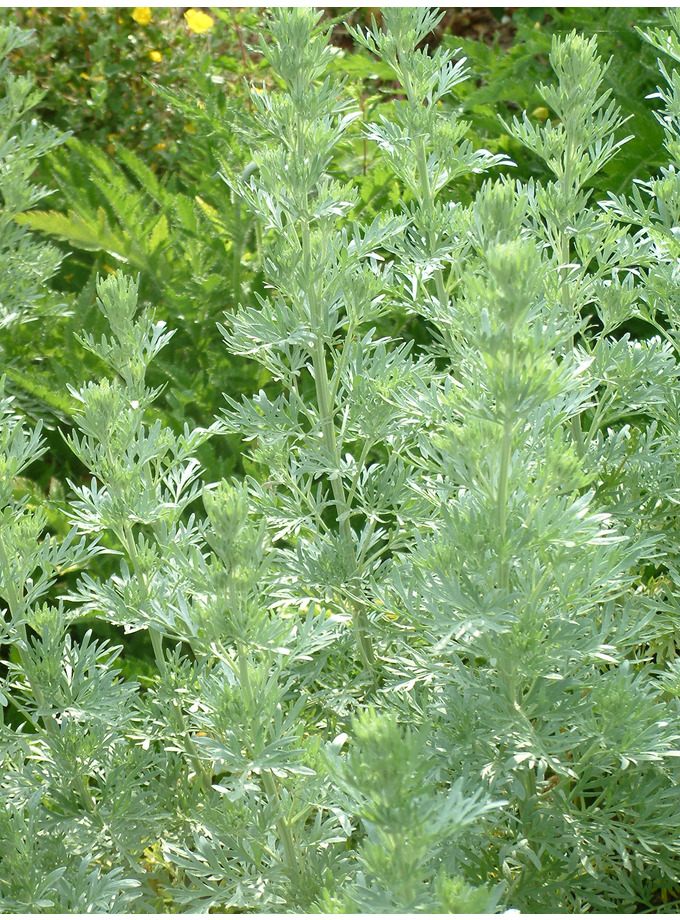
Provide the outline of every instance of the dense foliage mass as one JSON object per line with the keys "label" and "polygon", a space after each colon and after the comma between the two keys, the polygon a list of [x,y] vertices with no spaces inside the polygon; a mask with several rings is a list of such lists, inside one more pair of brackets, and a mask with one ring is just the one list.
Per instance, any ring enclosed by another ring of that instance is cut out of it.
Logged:
{"label": "dense foliage mass", "polygon": [[[0,911],[19,912],[675,912],[680,899],[680,660],[676,649],[680,554],[680,69],[680,13],[654,14],[637,32],[614,10],[601,43],[637,48],[641,73],[624,77],[620,58],[605,64],[589,12],[570,30],[564,9],[535,24],[519,12],[515,44],[506,52],[437,36],[438,13],[415,7],[355,16],[345,28],[352,52],[331,43],[333,23],[307,8],[230,12],[135,10],[56,12],[36,52],[23,15],[6,14],[0,27],[0,358],[0,799]],[[130,80],[150,111],[168,111],[167,137],[150,144],[132,95],[116,94],[117,79]],[[83,84],[74,84],[68,65],[93,28],[100,36]],[[142,60],[166,67],[153,85],[138,79]],[[188,53],[186,44],[213,34],[219,50]],[[135,53],[134,67],[118,48],[132,22]],[[194,65],[181,74],[168,64],[183,48]],[[46,210],[47,175],[59,185]]]}

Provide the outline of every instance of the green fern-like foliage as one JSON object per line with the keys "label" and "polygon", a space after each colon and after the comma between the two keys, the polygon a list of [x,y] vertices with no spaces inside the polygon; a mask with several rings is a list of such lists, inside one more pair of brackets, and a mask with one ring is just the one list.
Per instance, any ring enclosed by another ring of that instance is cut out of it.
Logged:
{"label": "green fern-like foliage", "polygon": [[[226,384],[235,392],[246,391],[263,382],[243,361],[225,354],[215,322],[245,296],[257,269],[251,251],[252,221],[245,220],[241,204],[223,194],[214,205],[199,195],[178,190],[178,181],[158,177],[136,154],[117,146],[115,157],[72,139],[64,152],[52,158],[53,172],[67,209],[34,211],[20,218],[24,224],[76,250],[63,273],[65,283],[74,288],[83,283],[90,285],[80,304],[92,328],[99,329],[93,302],[92,277],[97,270],[119,270],[141,279],[140,296],[176,328],[176,336],[151,377],[155,385],[167,384],[163,410],[177,424],[209,422],[219,407]],[[86,367],[90,358],[79,354]],[[223,456],[220,471],[225,473]],[[234,455],[228,464],[238,462]]]}

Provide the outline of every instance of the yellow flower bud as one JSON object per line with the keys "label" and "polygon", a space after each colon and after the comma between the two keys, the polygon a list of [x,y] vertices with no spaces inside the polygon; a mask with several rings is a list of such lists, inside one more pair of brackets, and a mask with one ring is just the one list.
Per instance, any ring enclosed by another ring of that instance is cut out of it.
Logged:
{"label": "yellow flower bud", "polygon": [[141,26],[145,26],[149,24],[152,17],[151,8],[147,7],[136,7],[133,9],[132,16],[133,20]]}
{"label": "yellow flower bud", "polygon": [[538,119],[542,120],[546,120],[549,115],[549,111],[547,107],[543,106],[539,106],[531,112],[532,116]]}
{"label": "yellow flower bud", "polygon": [[158,63],[162,61],[162,53],[157,50],[152,50],[149,52],[149,56],[153,62]]}
{"label": "yellow flower bud", "polygon": [[184,14],[187,24],[192,31],[198,34],[206,32],[213,28],[214,24],[213,18],[202,11],[190,8]]}

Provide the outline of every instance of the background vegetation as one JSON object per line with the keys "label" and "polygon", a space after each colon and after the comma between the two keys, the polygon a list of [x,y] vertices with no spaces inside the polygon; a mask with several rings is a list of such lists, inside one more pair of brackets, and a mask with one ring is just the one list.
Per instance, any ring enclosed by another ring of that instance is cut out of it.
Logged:
{"label": "background vegetation", "polygon": [[[32,75],[43,92],[33,111],[43,123],[62,133],[63,144],[37,161],[33,179],[52,193],[22,219],[60,249],[63,258],[49,285],[68,301],[68,316],[38,326],[18,327],[2,346],[18,401],[33,418],[42,418],[49,428],[69,413],[62,396],[68,383],[93,373],[92,357],[73,343],[73,333],[102,324],[93,303],[96,274],[121,270],[141,279],[141,297],[178,331],[152,373],[154,383],[167,382],[160,407],[170,424],[208,424],[221,407],[223,391],[250,393],[268,382],[251,364],[226,354],[215,326],[222,313],[263,292],[256,227],[222,181],[247,171],[253,126],[243,80],[269,80],[257,40],[261,14],[257,8],[217,9],[198,24],[180,8],[44,8],[2,10],[3,19],[35,31],[37,40],[10,55],[14,73]],[[499,8],[474,15],[449,11],[429,43],[463,51],[477,77],[461,88],[462,110],[471,125],[470,142],[516,159],[518,179],[545,176],[545,165],[505,133],[498,120],[527,110],[536,122],[550,117],[535,88],[549,75],[548,54],[552,37],[575,29],[596,37],[603,59],[612,58],[603,86],[612,91],[625,117],[634,117],[634,137],[593,181],[601,188],[621,193],[633,179],[651,176],[663,161],[662,131],[646,98],[658,80],[654,53],[635,30],[661,23],[663,11],[647,8]],[[351,76],[351,91],[360,102],[367,123],[393,101],[394,74],[353,42],[342,24],[368,23],[379,10],[332,8],[325,16],[340,25],[332,38],[338,48],[336,67]],[[334,174],[357,182],[362,201],[351,216],[364,219],[410,196],[379,160],[375,144],[363,138],[357,123],[353,143],[334,164]],[[238,439],[226,438],[206,449],[202,460],[213,477],[243,469]],[[54,437],[52,479],[64,484],[74,459]],[[418,341],[430,341],[425,324],[403,317],[406,332]],[[468,179],[456,191],[465,202],[483,182],[481,176]]]}

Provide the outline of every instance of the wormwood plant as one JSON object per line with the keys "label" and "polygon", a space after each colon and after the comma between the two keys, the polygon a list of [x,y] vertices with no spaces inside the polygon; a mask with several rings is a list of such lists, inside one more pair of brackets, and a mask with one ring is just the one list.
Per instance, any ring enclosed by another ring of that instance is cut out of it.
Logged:
{"label": "wormwood plant", "polygon": [[[573,34],[554,41],[550,58],[556,81],[538,88],[556,118],[540,127],[520,118],[504,127],[546,161],[550,181],[487,180],[471,205],[459,204],[456,184],[473,172],[512,165],[468,143],[465,123],[438,105],[467,75],[451,51],[422,49],[437,14],[414,8],[385,10],[381,27],[355,33],[402,87],[391,117],[361,127],[413,197],[409,206],[362,225],[349,219],[357,194],[330,174],[334,151],[357,129],[360,114],[342,83],[327,75],[332,52],[314,11],[295,7],[272,12],[262,46],[278,88],[251,91],[259,128],[250,176],[229,179],[231,190],[261,223],[267,296],[227,317],[221,331],[231,351],[258,360],[278,387],[239,401],[229,394],[224,418],[210,426],[174,433],[159,420],[147,369],[173,334],[140,300],[138,282],[115,274],[96,284],[107,333],[80,337],[106,368],[106,377],[72,387],[77,427],[65,437],[90,477],[72,485],[71,532],[61,542],[45,534],[45,517],[13,493],[14,478],[40,456],[41,444],[0,394],[0,639],[8,659],[2,673],[0,907],[16,911],[208,911],[443,912],[635,910],[678,898],[678,669],[672,629],[677,568],[677,211],[678,87],[675,72],[660,91],[671,167],[632,195],[594,202],[588,183],[622,146],[620,112],[600,88],[604,70],[594,42]],[[88,632],[77,642],[71,630],[97,621],[149,635],[156,672],[138,684],[121,678],[116,650]],[[251,441],[255,473],[243,481],[202,482],[196,450],[227,429]],[[436,345],[425,352],[375,333],[392,308],[409,311],[431,326]],[[680,59],[680,18],[671,15],[672,33],[654,32],[647,39]],[[634,316],[660,334],[640,343],[619,331]],[[59,581],[73,567],[84,568],[74,589]]]}
{"label": "wormwood plant", "polygon": [[[453,777],[470,767],[509,802],[491,831],[471,835],[467,860],[483,851],[509,881],[509,900],[521,909],[609,909],[647,901],[651,884],[673,886],[678,856],[671,818],[677,806],[677,731],[675,703],[662,698],[651,653],[666,630],[663,603],[651,597],[644,573],[648,565],[669,565],[675,554],[659,536],[662,521],[675,520],[668,489],[643,486],[638,471],[656,463],[672,479],[678,368],[670,348],[657,340],[641,344],[612,334],[648,299],[635,282],[656,259],[647,231],[629,236],[606,206],[591,206],[587,184],[624,143],[618,109],[599,88],[604,70],[593,43],[574,34],[553,42],[550,59],[558,84],[538,88],[557,119],[538,128],[525,116],[504,127],[544,159],[555,179],[548,182],[486,184],[470,209],[449,207],[450,218],[434,239],[452,267],[444,284],[436,266],[424,277],[421,258],[401,267],[416,310],[434,322],[450,370],[443,387],[421,386],[396,398],[423,433],[417,460],[423,471],[418,493],[431,503],[430,520],[414,532],[416,551],[405,556],[385,605],[412,627],[412,640],[399,657],[404,687],[417,681],[428,687],[426,710],[435,718],[443,768]],[[443,170],[437,154],[424,159],[414,137],[398,168],[420,174],[423,188],[431,187]],[[382,56],[394,55],[387,38],[374,34],[363,38]],[[419,256],[428,237],[418,231]]]}
{"label": "wormwood plant", "polygon": [[534,8],[516,8],[512,14],[512,24],[516,30],[511,46],[502,49],[471,38],[444,35],[443,41],[460,48],[468,58],[477,79],[465,87],[464,104],[476,130],[491,142],[497,141],[517,160],[517,173],[523,179],[545,177],[543,161],[526,149],[520,154],[516,143],[506,136],[497,139],[498,113],[512,119],[512,110],[526,108],[530,119],[538,123],[554,117],[537,90],[538,85],[549,80],[551,69],[548,58],[553,34],[565,35],[574,30],[586,38],[596,35],[599,55],[608,61],[601,88],[611,90],[624,115],[633,115],[634,135],[601,172],[592,177],[591,183],[601,191],[627,192],[634,176],[647,178],[663,164],[662,132],[645,97],[654,88],[657,72],[655,51],[644,41],[635,26],[646,28],[665,21],[665,11],[659,8],[611,7],[543,8],[540,13]]}

